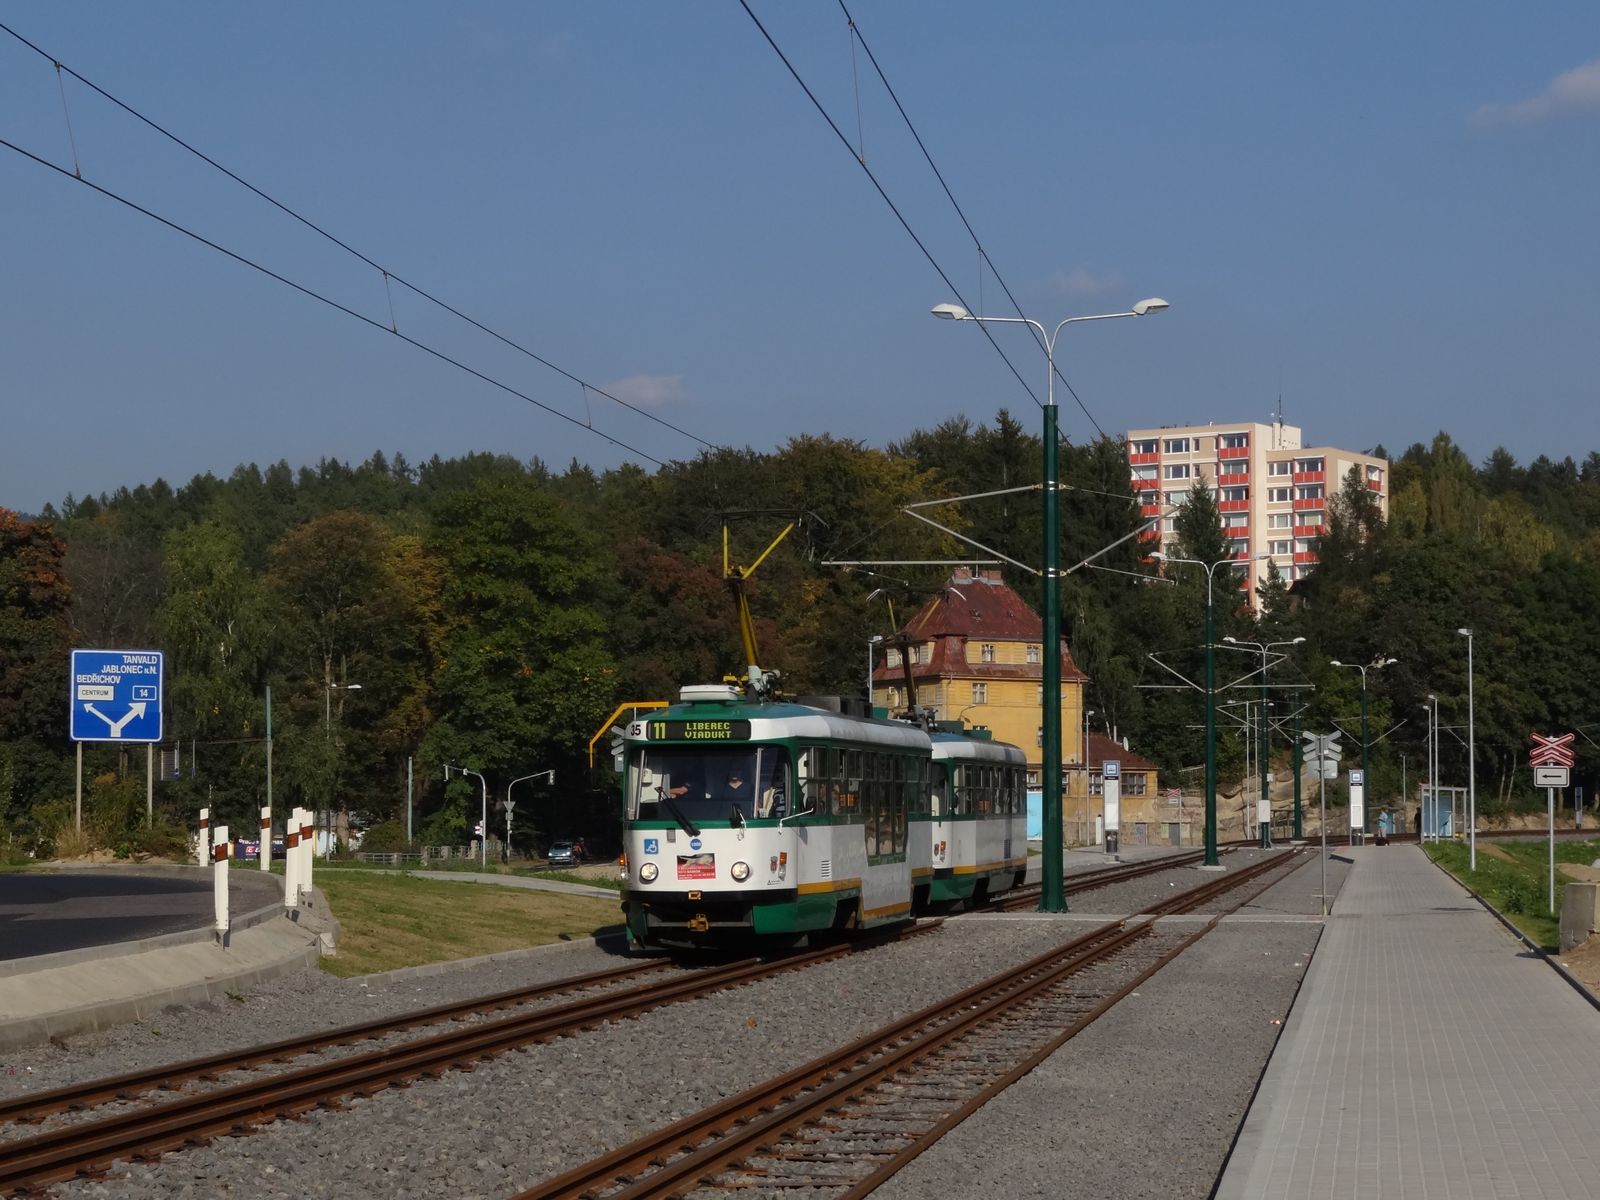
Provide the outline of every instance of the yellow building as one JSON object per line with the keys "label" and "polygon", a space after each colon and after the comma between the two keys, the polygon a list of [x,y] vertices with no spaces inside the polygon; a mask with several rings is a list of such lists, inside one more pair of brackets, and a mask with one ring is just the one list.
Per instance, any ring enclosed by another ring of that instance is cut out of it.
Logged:
{"label": "yellow building", "polygon": [[[1026,752],[1029,791],[1041,790],[1043,681],[1042,620],[995,571],[962,569],[899,630],[893,642],[876,648],[872,676],[872,704],[897,712],[908,707],[904,656],[909,654],[918,707],[933,710],[936,721],[961,721],[966,728],[987,728],[996,740],[1012,743]],[[1068,845],[1094,842],[1092,817],[1103,814],[1102,762],[1120,755],[1127,765],[1122,796],[1123,844],[1167,842],[1172,821],[1153,764],[1098,735],[1087,735],[1084,700],[1086,679],[1064,642],[1060,648],[1062,676],[1063,821]],[[1085,764],[1086,739],[1091,752]]]}

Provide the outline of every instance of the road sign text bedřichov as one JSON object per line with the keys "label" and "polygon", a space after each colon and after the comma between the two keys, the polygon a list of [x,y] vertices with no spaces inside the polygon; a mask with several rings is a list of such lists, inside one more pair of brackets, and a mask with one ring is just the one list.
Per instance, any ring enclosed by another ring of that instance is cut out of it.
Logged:
{"label": "road sign text bed\u0159ichov", "polygon": [[71,655],[70,702],[70,736],[73,741],[160,742],[163,735],[163,704],[164,654],[159,651],[73,649]]}

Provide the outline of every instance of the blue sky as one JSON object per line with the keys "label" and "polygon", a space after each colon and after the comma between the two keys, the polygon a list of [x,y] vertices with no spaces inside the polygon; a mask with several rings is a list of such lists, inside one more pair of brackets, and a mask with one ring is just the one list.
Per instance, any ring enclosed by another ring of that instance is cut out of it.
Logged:
{"label": "blue sky", "polygon": [[[852,15],[1003,279],[1027,313],[1050,322],[1161,295],[1173,305],[1160,317],[1079,325],[1063,333],[1057,360],[1100,428],[1268,419],[1277,406],[1317,444],[1399,449],[1447,428],[1476,461],[1502,443],[1523,461],[1599,449],[1600,12],[1590,0],[1551,3],[998,5],[850,1]],[[829,433],[878,445],[961,412],[985,420],[1002,405],[1033,426],[1036,403],[974,326],[935,321],[927,309],[955,298],[736,1],[657,4],[584,3],[257,5],[6,3],[0,22],[378,262],[574,374],[708,441],[770,449],[797,433]],[[0,505],[34,511],[48,499],[255,463],[490,450],[611,467],[628,452],[231,261],[0,147]],[[0,33],[0,137],[70,169],[113,190],[388,326],[384,277],[215,173],[68,77],[65,108],[51,64]],[[834,4],[751,1],[754,10],[971,307],[1008,313],[1008,304]],[[398,329],[657,459],[692,457],[699,443],[612,404],[392,287]],[[1044,355],[1019,329],[995,328],[995,339],[1042,398]],[[1095,428],[1063,391],[1062,424],[1077,439]]]}

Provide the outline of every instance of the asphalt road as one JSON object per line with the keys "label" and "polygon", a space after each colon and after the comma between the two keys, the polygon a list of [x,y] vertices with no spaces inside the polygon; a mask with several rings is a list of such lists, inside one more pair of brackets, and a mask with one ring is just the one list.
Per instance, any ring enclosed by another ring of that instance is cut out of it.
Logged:
{"label": "asphalt road", "polygon": [[208,880],[116,872],[78,873],[28,871],[0,874],[0,961],[162,935],[209,925],[213,919],[212,887]]}

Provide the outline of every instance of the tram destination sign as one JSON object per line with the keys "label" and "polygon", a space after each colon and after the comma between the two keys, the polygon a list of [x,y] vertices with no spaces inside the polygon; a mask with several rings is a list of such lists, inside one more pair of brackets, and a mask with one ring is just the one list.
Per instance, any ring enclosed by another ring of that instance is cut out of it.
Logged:
{"label": "tram destination sign", "polygon": [[723,742],[748,740],[751,735],[751,722],[746,720],[695,719],[674,721],[649,721],[646,725],[648,738],[652,741],[694,741]]}
{"label": "tram destination sign", "polygon": [[74,649],[71,653],[70,706],[70,736],[73,741],[159,742],[162,738],[164,655],[158,651],[100,650]]}

